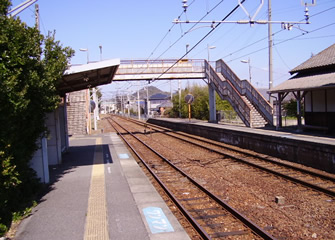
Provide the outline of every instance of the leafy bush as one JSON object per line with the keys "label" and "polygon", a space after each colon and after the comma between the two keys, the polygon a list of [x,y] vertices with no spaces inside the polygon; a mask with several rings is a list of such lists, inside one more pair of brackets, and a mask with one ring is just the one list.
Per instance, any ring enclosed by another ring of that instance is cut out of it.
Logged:
{"label": "leafy bush", "polygon": [[[203,86],[193,85],[190,89],[186,89],[182,90],[181,95],[181,118],[188,118],[188,105],[184,100],[186,95],[190,93],[194,96],[194,101],[191,106],[191,114],[192,118],[204,120],[209,120],[209,94],[207,86]],[[169,117],[175,117],[179,116],[179,94],[174,95],[172,100],[173,104],[173,108],[169,112]],[[233,111],[233,109],[227,101],[223,100],[216,94],[216,108],[219,112],[219,110],[229,110]]]}
{"label": "leafy bush", "polygon": [[60,99],[57,93],[57,84],[67,66],[69,58],[74,54],[70,48],[63,48],[58,41],[55,41],[54,33],[44,37],[37,29],[29,27],[18,19],[10,18],[6,16],[10,1],[0,0],[0,116],[0,190],[0,235],[10,225],[14,212],[19,212],[25,209],[39,189],[39,182],[34,171],[30,168],[29,163],[34,153],[38,148],[36,141],[46,133],[45,123],[45,114],[52,111],[58,106]]}
{"label": "leafy bush", "polygon": [[[283,108],[286,113],[286,116],[291,117],[296,117],[297,115],[297,101],[295,99],[291,99],[290,101],[283,104]],[[304,109],[303,105],[301,105],[301,109],[300,109],[302,116],[304,113]]]}

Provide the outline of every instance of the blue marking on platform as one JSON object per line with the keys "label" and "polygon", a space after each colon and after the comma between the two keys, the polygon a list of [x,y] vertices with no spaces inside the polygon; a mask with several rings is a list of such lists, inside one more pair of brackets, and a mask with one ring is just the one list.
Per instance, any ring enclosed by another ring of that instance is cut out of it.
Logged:
{"label": "blue marking on platform", "polygon": [[129,157],[129,155],[125,153],[121,154],[118,154],[119,158],[122,159],[128,159]]}
{"label": "blue marking on platform", "polygon": [[174,230],[170,223],[163,212],[161,208],[155,207],[148,207],[143,209],[143,212],[151,231],[153,234],[165,232],[174,232]]}

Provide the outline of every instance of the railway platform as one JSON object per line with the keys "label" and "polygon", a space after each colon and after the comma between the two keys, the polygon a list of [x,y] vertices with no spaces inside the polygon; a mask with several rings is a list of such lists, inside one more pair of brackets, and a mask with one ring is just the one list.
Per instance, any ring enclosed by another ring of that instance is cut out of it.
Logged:
{"label": "railway platform", "polygon": [[209,122],[191,119],[191,122],[187,119],[169,118],[149,118],[148,122],[179,131],[181,131],[207,138],[254,151],[260,153],[283,159],[332,173],[335,173],[335,136],[322,136],[311,133],[304,134],[300,133],[267,129],[251,128],[240,126],[224,124],[209,123]]}
{"label": "railway platform", "polygon": [[32,240],[87,239],[117,239],[121,240],[134,239],[140,239],[161,240],[165,239],[184,240],[190,238],[179,223],[138,165],[120,138],[115,132],[94,135],[76,136],[70,138],[70,151],[64,155],[63,163],[52,168],[50,174],[52,183],[47,193],[42,197],[40,202],[29,217],[22,221],[17,230],[15,240]]}

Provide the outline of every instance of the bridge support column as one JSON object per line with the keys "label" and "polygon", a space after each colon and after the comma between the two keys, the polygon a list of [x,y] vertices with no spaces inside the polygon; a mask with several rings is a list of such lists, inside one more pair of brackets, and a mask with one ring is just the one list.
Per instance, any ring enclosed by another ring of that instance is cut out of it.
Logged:
{"label": "bridge support column", "polygon": [[208,85],[209,95],[209,122],[213,123],[217,123],[216,114],[216,107],[215,90],[213,85],[211,84],[214,84],[210,82]]}

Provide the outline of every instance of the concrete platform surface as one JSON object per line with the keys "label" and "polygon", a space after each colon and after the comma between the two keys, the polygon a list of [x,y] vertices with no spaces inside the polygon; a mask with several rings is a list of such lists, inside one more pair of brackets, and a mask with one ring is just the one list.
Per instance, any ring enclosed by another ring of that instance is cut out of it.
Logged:
{"label": "concrete platform surface", "polygon": [[271,136],[289,139],[292,139],[304,142],[309,142],[314,143],[331,145],[335,146],[335,136],[320,136],[319,134],[309,133],[299,133],[296,131],[291,131],[275,130],[259,128],[251,128],[243,126],[237,125],[218,123],[209,123],[208,121],[204,121],[193,119],[192,118],[190,122],[188,119],[172,118],[158,118],[155,120],[168,121],[178,123],[185,123],[194,125],[212,127],[220,129],[229,130],[239,132],[247,133],[264,136]]}
{"label": "concrete platform surface", "polygon": [[80,136],[70,138],[70,150],[64,157],[63,164],[52,168],[50,174],[52,183],[49,190],[43,197],[31,215],[20,223],[15,239],[20,240],[25,240],[96,239],[116,239],[121,240],[146,239],[159,240],[168,239],[181,240],[190,239],[186,233],[140,168],[120,138],[114,132],[96,135]]}
{"label": "concrete platform surface", "polygon": [[301,133],[280,129],[281,130],[251,128],[225,124],[210,123],[203,121],[191,119],[191,122],[187,119],[163,118],[150,118],[148,122],[176,130],[204,137],[210,139],[253,151],[296,163],[331,173],[335,173],[335,136],[327,135],[322,135],[319,133]]}

